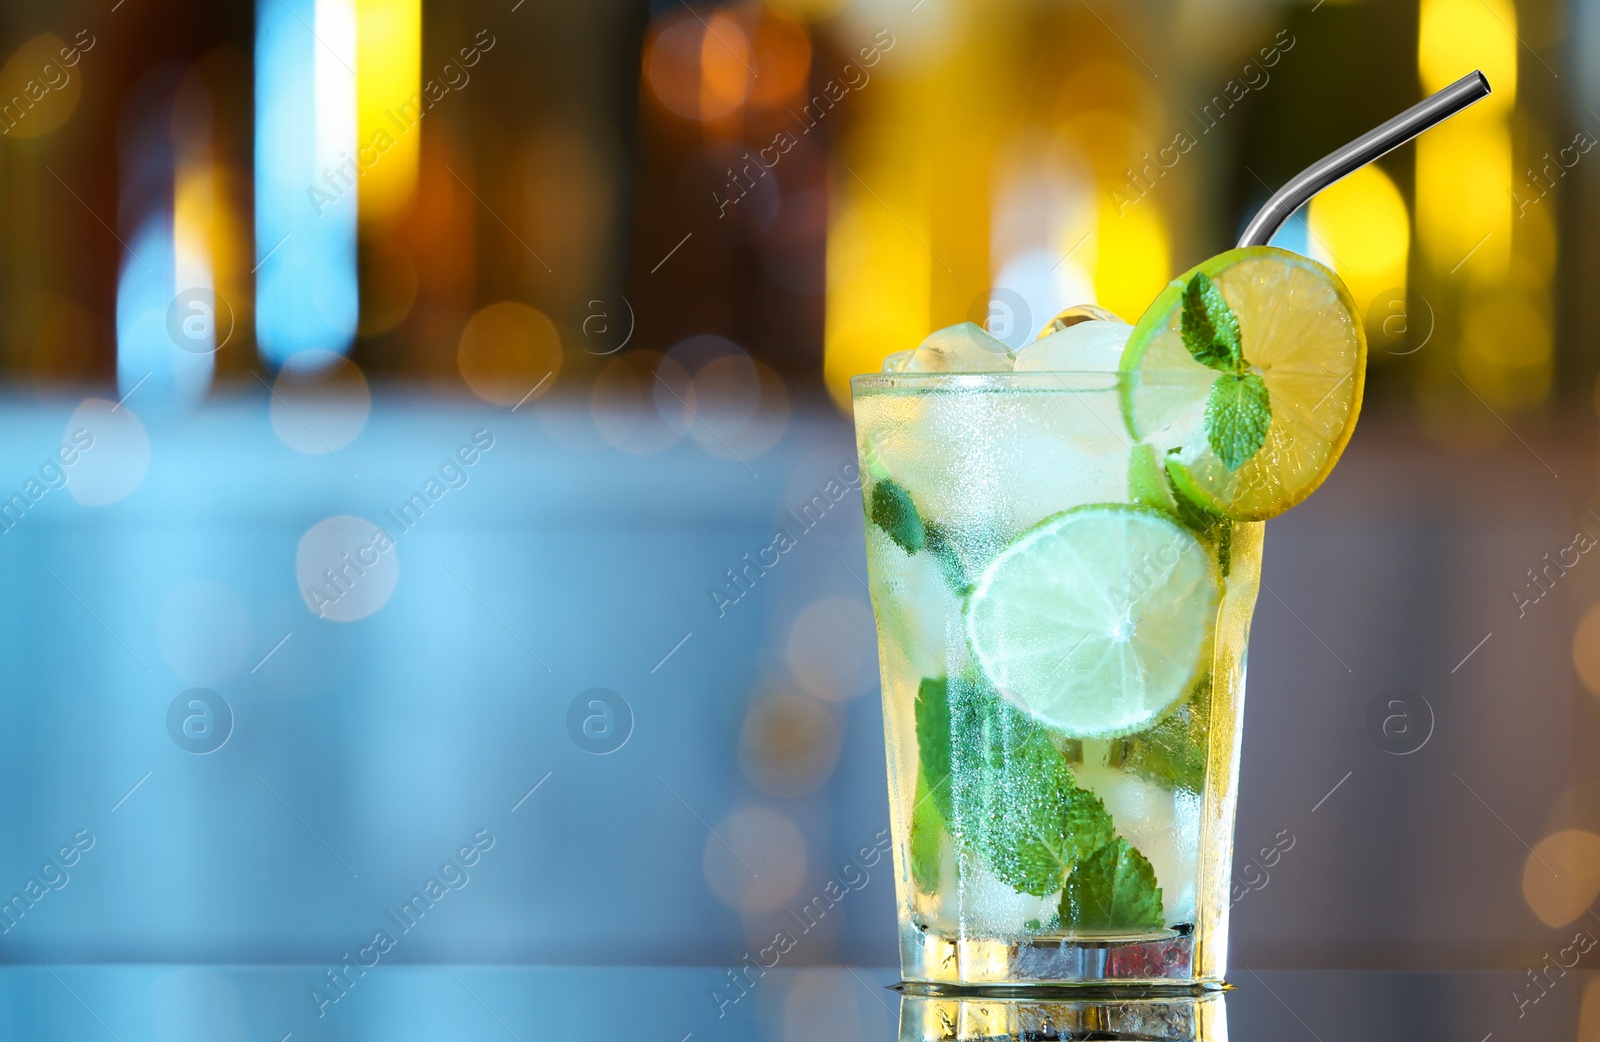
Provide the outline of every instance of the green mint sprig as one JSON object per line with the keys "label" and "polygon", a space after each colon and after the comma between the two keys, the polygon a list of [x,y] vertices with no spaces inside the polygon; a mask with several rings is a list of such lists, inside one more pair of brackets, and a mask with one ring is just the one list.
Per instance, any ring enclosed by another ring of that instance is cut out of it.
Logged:
{"label": "green mint sprig", "polygon": [[1185,287],[1181,311],[1181,336],[1194,360],[1222,374],[1210,390],[1205,413],[1206,435],[1211,449],[1230,471],[1237,471],[1263,447],[1271,419],[1270,394],[1260,375],[1248,371],[1248,363],[1243,354],[1241,324],[1215,283],[1203,272],[1196,272]]}
{"label": "green mint sprig", "polygon": [[1115,823],[1099,797],[1079,785],[1057,742],[1044,727],[1008,705],[990,685],[975,677],[924,678],[915,698],[915,727],[920,752],[917,806],[911,825],[912,872],[925,893],[937,890],[939,843],[946,832],[964,857],[980,857],[1001,881],[1017,890],[1039,896],[1062,893],[1061,923],[1085,929],[1136,929],[1161,925],[1162,893],[1148,861],[1116,833]]}

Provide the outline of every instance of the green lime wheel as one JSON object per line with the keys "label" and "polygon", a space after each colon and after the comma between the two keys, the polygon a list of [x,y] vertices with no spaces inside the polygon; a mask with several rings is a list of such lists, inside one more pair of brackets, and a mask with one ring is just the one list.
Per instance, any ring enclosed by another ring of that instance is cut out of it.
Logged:
{"label": "green lime wheel", "polygon": [[1189,530],[1161,511],[1125,505],[1087,505],[1051,517],[1024,533],[993,559],[968,593],[965,605],[966,633],[974,658],[990,683],[1012,704],[1055,731],[1078,739],[1111,737],[1137,732],[1187,696],[1207,662],[1219,599],[1219,583],[1211,556]]}

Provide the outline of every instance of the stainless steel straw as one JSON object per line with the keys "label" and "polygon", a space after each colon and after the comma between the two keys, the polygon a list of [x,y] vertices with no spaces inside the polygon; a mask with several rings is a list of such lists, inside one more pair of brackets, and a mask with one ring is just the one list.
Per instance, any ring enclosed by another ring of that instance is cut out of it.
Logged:
{"label": "stainless steel straw", "polygon": [[1308,167],[1283,186],[1252,219],[1239,240],[1238,246],[1266,245],[1285,221],[1314,195],[1356,170],[1487,96],[1492,89],[1481,71],[1474,71]]}

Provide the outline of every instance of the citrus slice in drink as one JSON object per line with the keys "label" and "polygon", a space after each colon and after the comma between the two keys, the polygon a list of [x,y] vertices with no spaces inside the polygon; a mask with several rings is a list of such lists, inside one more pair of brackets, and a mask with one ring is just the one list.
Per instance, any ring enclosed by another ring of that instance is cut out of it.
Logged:
{"label": "citrus slice in drink", "polygon": [[1162,511],[1125,505],[1085,505],[1048,518],[1018,537],[992,560],[968,594],[964,609],[967,638],[976,663],[994,688],[1009,702],[1057,732],[1076,738],[1113,737],[1137,732],[1187,696],[1206,663],[1219,600],[1218,579],[1210,556],[1193,533]]}
{"label": "citrus slice in drink", "polygon": [[[1168,285],[1140,319],[1121,356],[1123,413],[1132,435],[1156,446],[1177,489],[1203,509],[1233,520],[1265,520],[1296,506],[1325,480],[1352,435],[1362,401],[1366,354],[1365,332],[1351,296],[1339,277],[1319,263],[1275,247],[1246,247],[1217,255]],[[1197,274],[1207,275],[1237,319],[1245,379],[1259,378],[1266,389],[1271,414],[1258,449],[1233,470],[1216,453],[1207,426],[1212,387],[1221,379],[1236,378],[1196,360],[1183,338],[1185,289]]]}

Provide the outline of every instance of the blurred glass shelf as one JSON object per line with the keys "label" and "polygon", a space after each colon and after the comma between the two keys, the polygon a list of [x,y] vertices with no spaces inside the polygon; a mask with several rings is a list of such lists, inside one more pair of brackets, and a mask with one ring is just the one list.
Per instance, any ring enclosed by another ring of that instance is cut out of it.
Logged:
{"label": "blurred glass shelf", "polygon": [[0,967],[0,1036],[7,1039],[202,1042],[380,1039],[384,1042],[604,1038],[679,1040],[853,1040],[1005,1038],[1186,1039],[1245,1042],[1310,1038],[1324,1041],[1573,1039],[1580,1004],[1597,979],[1578,971],[1546,977],[1543,997],[1520,972],[1238,971],[1235,990],[1199,998],[1024,1002],[916,998],[895,993],[893,970],[838,966],[750,971],[741,991],[730,983],[729,970],[715,967],[518,967],[383,965],[380,960],[369,970],[346,969],[342,992],[330,982],[330,968],[317,966],[79,965]]}

